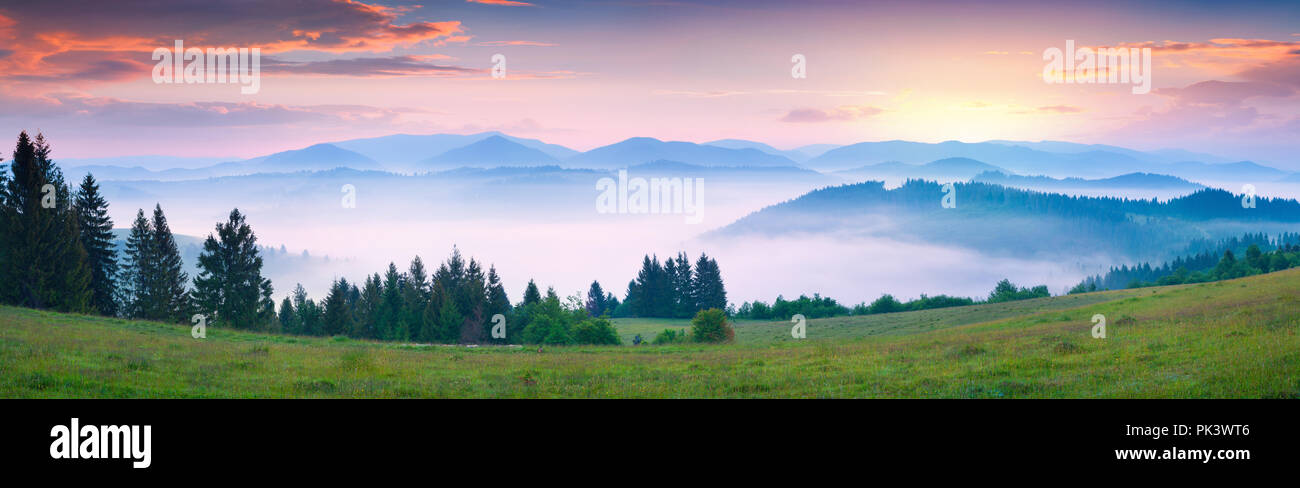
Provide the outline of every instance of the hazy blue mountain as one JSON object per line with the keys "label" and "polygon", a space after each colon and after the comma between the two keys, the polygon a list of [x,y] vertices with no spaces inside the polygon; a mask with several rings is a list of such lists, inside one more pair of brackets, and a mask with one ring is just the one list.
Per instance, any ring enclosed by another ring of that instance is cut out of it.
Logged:
{"label": "hazy blue mountain", "polygon": [[222,176],[256,173],[262,171],[255,166],[242,161],[232,161],[199,168],[178,168],[158,170],[151,170],[141,166],[125,167],[102,165],[64,167],[64,173],[69,181],[79,181],[88,173],[93,174],[98,181],[122,180],[141,180],[172,181],[198,179]]}
{"label": "hazy blue mountain", "polygon": [[1190,179],[1207,181],[1232,182],[1245,182],[1243,183],[1276,181],[1289,176],[1289,172],[1247,161],[1219,164],[1209,164],[1201,162],[1182,162],[1169,165],[1171,173]]}
{"label": "hazy blue mountain", "polygon": [[797,151],[807,155],[811,158],[819,156],[830,150],[842,147],[842,145],[834,144],[812,144],[794,148],[793,151]]}
{"label": "hazy blue mountain", "polygon": [[666,141],[645,137],[635,137],[617,143],[596,148],[569,158],[565,161],[565,165],[571,167],[600,168],[619,168],[659,160],[669,160],[704,166],[795,166],[796,162],[786,157],[767,153],[753,148],[735,149],[677,141]]}
{"label": "hazy blue mountain", "polygon": [[985,142],[1005,145],[1020,146],[1035,150],[1056,153],[1074,154],[1092,152],[1107,152],[1126,155],[1140,160],[1155,161],[1161,161],[1165,158],[1140,151],[1113,145],[1101,144],[1087,144],[1059,141],[1040,141],[1036,142],[1003,140],[991,140]]}
{"label": "hazy blue mountain", "polygon": [[56,162],[64,168],[73,167],[106,167],[139,168],[150,171],[156,171],[177,168],[201,168],[224,162],[234,161],[240,159],[231,157],[184,157],[153,155],[141,155],[139,156],[103,157],[93,158],[59,158]]}
{"label": "hazy blue mountain", "polygon": [[383,169],[380,165],[373,160],[361,154],[341,148],[332,144],[320,143],[302,149],[279,152],[271,155],[246,161],[246,166],[259,172],[277,172],[313,170],[324,170],[339,167],[345,167],[355,169]]}
{"label": "hazy blue mountain", "polygon": [[927,179],[944,181],[967,180],[984,172],[995,172],[1002,173],[1007,171],[1001,168],[983,162],[968,158],[955,157],[942,159],[919,165],[915,165],[894,161],[885,162],[836,172],[831,174],[851,179],[877,179],[881,178],[890,179]]}
{"label": "hazy blue mountain", "polygon": [[796,162],[803,162],[813,157],[808,154],[798,150],[780,150],[761,142],[738,139],[723,139],[703,143],[707,145],[721,147],[732,149],[755,149],[769,154],[781,156],[788,158]]}
{"label": "hazy blue mountain", "polygon": [[1205,189],[1163,202],[1152,200],[1130,200],[1108,197],[1080,197],[1031,191],[980,182],[954,184],[952,207],[943,206],[947,194],[939,183],[913,180],[897,188],[887,190],[881,182],[869,182],[824,188],[751,214],[709,234],[734,239],[744,234],[783,235],[797,234],[835,238],[869,236],[969,248],[986,254],[1049,259],[1087,255],[1103,255],[1131,259],[1166,259],[1181,251],[1193,238],[1219,239],[1250,232],[1292,232],[1300,219],[1300,201],[1258,198],[1256,208],[1242,208],[1240,196],[1217,189]]}
{"label": "hazy blue mountain", "polygon": [[1199,161],[1211,164],[1232,163],[1232,159],[1210,154],[1188,151],[1180,149],[1159,149],[1161,150],[1149,151],[1148,153],[1162,157],[1170,162],[1193,161]]}
{"label": "hazy blue mountain", "polygon": [[554,164],[558,163],[557,159],[539,150],[527,147],[502,137],[494,135],[465,146],[452,149],[433,157],[421,161],[421,165],[427,168],[450,168],[462,166],[486,167],[509,166],[530,166]]}
{"label": "hazy blue mountain", "polygon": [[635,165],[627,168],[629,177],[664,177],[705,178],[728,183],[788,181],[813,182],[824,184],[838,183],[840,180],[818,172],[793,166],[705,166],[667,160],[659,160]]}
{"label": "hazy blue mountain", "polygon": [[518,138],[494,131],[468,135],[452,134],[441,134],[421,135],[401,134],[379,137],[348,140],[333,143],[337,146],[357,152],[385,164],[403,165],[416,163],[441,154],[453,149],[469,145],[494,136],[503,137],[520,145],[543,152],[556,159],[563,159],[579,153],[561,145],[546,143],[536,139]]}
{"label": "hazy blue mountain", "polygon": [[1206,187],[1174,176],[1137,172],[1110,178],[1098,179],[1067,178],[1059,179],[1042,176],[1031,176],[1009,175],[1002,172],[991,171],[978,174],[971,181],[988,183],[1019,188],[1043,191],[1053,191],[1065,189],[1111,189],[1116,190],[1129,189],[1174,190],[1195,191]]}
{"label": "hazy blue mountain", "polygon": [[958,157],[981,161],[1019,173],[1036,174],[1046,174],[1056,176],[1112,176],[1143,169],[1144,162],[1124,154],[1101,151],[1090,151],[1068,154],[1062,154],[1036,150],[1021,146],[992,143],[968,143],[949,141],[935,144],[903,141],[886,141],[882,142],[865,142],[836,148],[806,162],[807,166],[820,170],[841,170],[890,161],[915,164],[947,158]]}

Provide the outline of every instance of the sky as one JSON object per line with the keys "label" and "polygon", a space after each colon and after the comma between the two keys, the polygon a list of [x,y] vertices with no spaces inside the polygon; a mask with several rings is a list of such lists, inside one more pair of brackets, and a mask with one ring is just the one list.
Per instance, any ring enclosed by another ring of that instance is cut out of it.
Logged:
{"label": "sky", "polygon": [[[296,2],[74,2],[59,0],[0,3],[0,134],[40,130],[51,140],[57,159],[143,155],[247,158],[328,141],[393,134],[466,133],[496,130],[585,150],[636,136],[702,142],[724,138],[752,138],[784,149],[809,144],[903,139],[916,141],[1051,140],[1113,144],[1142,149],[1180,148],[1300,169],[1300,2],[1094,2],[1046,5],[1041,2],[911,2],[623,1],[619,2],[470,0],[403,2],[312,0]],[[171,48],[177,39],[194,48],[260,48],[262,69],[259,91],[245,95],[236,84],[155,84],[153,49]],[[1044,81],[1047,49],[1065,49],[1069,39],[1079,47],[1151,48],[1150,92],[1135,95],[1132,84],[1050,84]],[[505,78],[491,76],[495,54],[506,56]],[[806,78],[792,77],[793,56],[803,55]]]}

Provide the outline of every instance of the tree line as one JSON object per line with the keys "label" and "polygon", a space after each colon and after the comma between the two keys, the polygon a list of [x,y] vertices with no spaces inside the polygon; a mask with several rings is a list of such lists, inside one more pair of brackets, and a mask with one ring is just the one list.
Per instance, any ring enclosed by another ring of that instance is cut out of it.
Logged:
{"label": "tree line", "polygon": [[795,315],[802,315],[807,319],[841,316],[857,316],[973,305],[979,303],[994,303],[1052,296],[1045,284],[1030,288],[1018,287],[1006,278],[997,283],[986,299],[980,300],[972,298],[943,295],[930,296],[923,294],[918,298],[903,303],[890,294],[885,294],[868,304],[864,302],[851,307],[841,304],[832,298],[814,294],[811,298],[803,294],[793,301],[778,295],[771,305],[763,301],[745,302],[733,312],[734,318],[757,320],[789,320]]}
{"label": "tree line", "polygon": [[253,232],[237,209],[207,237],[199,261],[200,272],[191,286],[162,207],[156,205],[149,219],[140,208],[126,240],[124,258],[119,262],[112,234],[113,222],[108,216],[108,204],[92,174],[87,174],[74,193],[51,157],[51,148],[41,133],[34,138],[21,131],[6,172],[0,170],[0,283],[0,303],[42,309],[183,323],[200,313],[207,324],[221,323],[236,328],[256,328],[269,324],[274,314],[270,282],[261,276],[262,263]]}
{"label": "tree line", "polygon": [[1211,249],[1180,257],[1156,266],[1147,263],[1131,266],[1112,267],[1106,274],[1088,277],[1069,290],[1070,294],[1082,293],[1101,290],[1134,288],[1208,282],[1231,279],[1283,270],[1300,266],[1300,234],[1286,233],[1273,237],[1260,233],[1226,239],[1213,246],[1202,243],[1194,243],[1189,249]]}
{"label": "tree line", "polygon": [[680,252],[674,257],[668,258],[661,264],[657,256],[644,255],[642,266],[637,275],[627,286],[626,299],[615,311],[614,316],[626,316],[672,318],[693,318],[701,309],[727,309],[726,291],[717,262],[704,254],[700,255],[693,268],[689,258],[684,252]]}

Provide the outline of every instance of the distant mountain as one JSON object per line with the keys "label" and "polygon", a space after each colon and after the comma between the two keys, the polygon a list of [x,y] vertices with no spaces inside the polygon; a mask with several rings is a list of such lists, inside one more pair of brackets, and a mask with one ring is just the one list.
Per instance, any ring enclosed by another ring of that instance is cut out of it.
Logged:
{"label": "distant mountain", "polygon": [[539,140],[514,137],[495,131],[467,135],[453,134],[441,134],[421,135],[399,134],[380,137],[348,140],[333,143],[338,146],[367,156],[383,164],[400,166],[413,164],[444,153],[450,150],[469,145],[490,137],[501,137],[523,146],[543,152],[558,160],[578,154],[575,150],[559,145],[546,143]]}
{"label": "distant mountain", "polygon": [[739,139],[724,139],[703,143],[707,145],[721,147],[731,149],[755,149],[770,154],[785,157],[796,162],[802,162],[807,160],[814,156],[798,150],[779,150],[767,144],[759,142]]}
{"label": "distant mountain", "polygon": [[1215,164],[1210,164],[1199,162],[1185,162],[1175,163],[1168,166],[1172,173],[1186,178],[1205,181],[1226,182],[1239,182],[1243,183],[1276,181],[1288,177],[1289,173],[1285,171],[1248,161],[1242,161],[1233,163]]}
{"label": "distant mountain", "polygon": [[91,158],[59,158],[56,162],[63,167],[104,167],[137,168],[149,171],[155,171],[184,168],[190,169],[207,167],[218,163],[235,161],[240,158],[228,157],[185,157],[154,155],[141,155],[139,156],[103,157]]}
{"label": "distant mountain", "polygon": [[937,160],[921,165],[914,165],[893,161],[834,172],[834,175],[856,180],[875,179],[926,179],[944,182],[955,181],[964,181],[985,172],[1003,173],[1007,170],[973,159],[956,157]]}
{"label": "distant mountain", "polygon": [[1190,192],[1206,188],[1205,186],[1172,176],[1137,172],[1110,178],[1098,179],[1067,178],[1057,179],[1044,176],[1029,176],[1009,175],[1002,172],[990,171],[973,176],[972,181],[1040,191],[1057,191],[1073,189],[1101,189],[1119,192],[1136,189],[1185,191]]}
{"label": "distant mountain", "polygon": [[671,177],[694,178],[724,178],[727,183],[752,182],[789,182],[796,181],[826,184],[839,183],[837,179],[818,172],[793,166],[706,166],[683,163],[678,161],[659,160],[627,167],[628,177]]}
{"label": "distant mountain", "polygon": [[1127,156],[1137,160],[1149,162],[1170,162],[1174,161],[1148,153],[1118,146],[1103,144],[1088,144],[1060,141],[1040,141],[1036,142],[1003,140],[992,140],[984,142],[1012,146],[1019,146],[1039,151],[1063,154],[1100,153],[1112,153]]}
{"label": "distant mountain", "polygon": [[301,149],[280,152],[267,156],[246,161],[244,165],[259,172],[281,172],[326,170],[338,167],[366,170],[377,170],[383,168],[373,160],[361,154],[341,148],[332,144],[320,143]]}
{"label": "distant mountain", "polygon": [[668,160],[705,166],[796,166],[795,162],[787,157],[769,154],[754,148],[735,149],[677,141],[666,141],[645,137],[635,137],[617,143],[596,148],[569,158],[564,161],[567,167],[598,168],[619,168],[659,160]]}
{"label": "distant mountain", "polygon": [[1141,168],[1144,162],[1125,154],[1100,151],[1063,154],[1040,151],[1021,146],[992,143],[968,143],[949,141],[935,144],[904,141],[886,141],[882,142],[865,142],[836,148],[806,162],[807,166],[820,170],[841,170],[890,161],[917,164],[923,162],[955,157],[974,159],[1019,173],[1042,174],[1057,176],[1111,176],[1131,172]]}
{"label": "distant mountain", "polygon": [[1106,144],[1087,144],[1059,141],[1040,141],[1036,142],[1003,140],[991,140],[985,142],[1021,146],[1036,150],[1048,152],[1072,154],[1101,151],[1126,155],[1142,161],[1162,163],[1171,163],[1183,161],[1200,161],[1212,164],[1217,164],[1231,162],[1229,159],[1210,154],[1194,152],[1178,149],[1165,149],[1150,151],[1142,151]]}
{"label": "distant mountain", "polygon": [[793,151],[797,151],[807,155],[811,158],[819,156],[830,150],[842,147],[842,145],[834,144],[812,144],[808,145],[802,146],[793,149]]}
{"label": "distant mountain", "polygon": [[539,150],[527,147],[500,136],[494,135],[465,146],[452,149],[434,157],[421,161],[421,165],[428,168],[446,169],[462,166],[486,167],[509,166],[531,166],[555,164],[559,162],[556,158]]}

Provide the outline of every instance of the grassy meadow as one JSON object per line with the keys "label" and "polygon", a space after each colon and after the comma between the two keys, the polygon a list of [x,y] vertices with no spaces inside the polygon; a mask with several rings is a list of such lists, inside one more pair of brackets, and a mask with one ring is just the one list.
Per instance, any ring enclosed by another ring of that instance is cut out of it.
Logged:
{"label": "grassy meadow", "polygon": [[[518,347],[476,347],[376,343],[340,338],[301,338],[209,328],[206,339],[192,339],[188,326],[0,307],[0,397],[495,397],[518,398],[549,397],[687,398],[710,397],[850,398],[869,397],[1198,397],[1300,398],[1300,269],[1222,282],[1106,292],[914,312],[809,320],[806,340],[792,340],[789,322],[740,322],[734,345],[629,345],[638,332],[648,342],[663,328],[685,328],[687,320],[631,319],[616,321],[624,346]],[[1107,318],[1107,339],[1092,339],[1090,318],[1099,312]]]}

